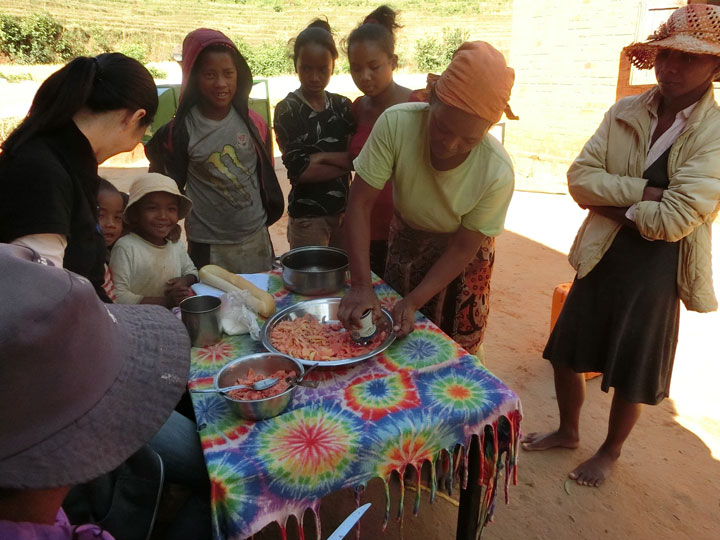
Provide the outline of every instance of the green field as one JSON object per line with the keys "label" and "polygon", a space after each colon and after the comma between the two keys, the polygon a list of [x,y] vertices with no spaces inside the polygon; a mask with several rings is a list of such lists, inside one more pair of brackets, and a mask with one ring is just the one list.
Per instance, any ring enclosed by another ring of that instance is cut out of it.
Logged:
{"label": "green field", "polygon": [[[220,0],[212,1],[190,0],[97,0],[93,1],[69,0],[4,0],[0,9],[0,14],[23,16],[43,12],[48,13],[67,28],[80,27],[89,37],[89,48],[99,45],[120,51],[135,44],[146,48],[148,60],[170,60],[173,50],[179,50],[184,34],[198,27],[217,28],[236,40],[243,40],[252,45],[288,40],[297,34],[313,17],[326,16],[341,40],[379,3],[356,0]],[[400,0],[389,4],[400,12],[399,22],[404,26],[398,34],[398,52],[404,62],[412,62],[416,40],[430,36],[441,36],[443,29],[461,29],[469,33],[470,39],[483,39],[492,43],[503,52],[508,53],[510,41],[512,0],[456,0],[436,1]]]}

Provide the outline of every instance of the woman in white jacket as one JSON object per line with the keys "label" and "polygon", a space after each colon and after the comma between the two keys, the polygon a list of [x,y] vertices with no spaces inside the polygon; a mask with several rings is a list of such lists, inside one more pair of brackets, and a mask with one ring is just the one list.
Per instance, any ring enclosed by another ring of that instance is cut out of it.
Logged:
{"label": "woman in white jacket", "polygon": [[560,417],[559,429],[549,433],[532,433],[522,442],[525,450],[543,450],[555,447],[577,448],[579,444],[579,416],[585,393],[583,371],[603,372],[602,389],[614,388],[607,437],[595,455],[568,474],[581,485],[598,486],[608,477],[645,403],[653,406],[668,396],[678,332],[679,300],[695,311],[710,311],[717,308],[711,280],[710,229],[720,203],[720,110],[714,100],[712,82],[720,71],[720,6],[693,4],[677,9],[646,43],[634,43],[623,50],[640,69],[655,68],[658,85],[642,95],[624,99],[613,106],[568,172],[569,191],[578,204],[590,211],[571,249],[570,260],[578,273],[543,355],[552,362]]}

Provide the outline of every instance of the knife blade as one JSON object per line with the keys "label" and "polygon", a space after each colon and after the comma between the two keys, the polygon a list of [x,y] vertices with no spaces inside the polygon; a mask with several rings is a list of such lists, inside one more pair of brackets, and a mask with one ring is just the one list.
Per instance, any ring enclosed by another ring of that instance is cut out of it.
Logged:
{"label": "knife blade", "polygon": [[371,503],[366,503],[358,508],[350,514],[328,538],[327,540],[340,540],[345,537],[368,509],[371,505]]}

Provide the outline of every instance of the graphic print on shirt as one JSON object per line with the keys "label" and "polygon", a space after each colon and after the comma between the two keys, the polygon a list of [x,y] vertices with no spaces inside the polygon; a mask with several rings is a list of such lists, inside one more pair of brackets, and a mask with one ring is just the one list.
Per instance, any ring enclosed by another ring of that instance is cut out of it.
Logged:
{"label": "graphic print on shirt", "polygon": [[311,155],[322,152],[345,152],[348,140],[355,128],[350,101],[342,96],[326,92],[326,108],[321,111],[314,111],[296,90],[290,93],[276,106],[274,120],[275,133],[292,188],[288,198],[288,214],[294,218],[314,217],[339,214],[344,212],[348,196],[349,182],[349,174],[342,174],[338,177],[319,182],[301,183],[298,180],[309,164]]}
{"label": "graphic print on shirt", "polygon": [[[239,169],[245,177],[249,176],[251,172],[247,166],[240,160],[234,147],[228,144],[224,146],[220,152],[214,152],[210,154],[205,164],[205,166],[209,174],[208,178],[218,189],[232,205],[240,209],[249,207],[252,203],[251,197],[243,185],[238,176],[232,169]],[[233,189],[229,189],[232,184]]]}

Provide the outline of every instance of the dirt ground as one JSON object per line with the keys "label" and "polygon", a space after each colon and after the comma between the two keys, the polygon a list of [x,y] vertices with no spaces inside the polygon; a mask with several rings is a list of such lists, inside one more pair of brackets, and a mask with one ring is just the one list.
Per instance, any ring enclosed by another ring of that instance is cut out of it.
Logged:
{"label": "dirt ground", "polygon": [[[518,485],[511,488],[509,506],[498,497],[494,522],[485,529],[484,539],[616,539],[717,539],[720,523],[720,395],[716,388],[720,377],[720,353],[715,336],[720,328],[720,314],[682,313],[679,345],[673,377],[672,397],[656,407],[646,407],[625,448],[624,453],[611,479],[599,489],[569,484],[569,494],[565,488],[566,476],[578,463],[592,455],[604,438],[611,395],[601,392],[599,379],[589,381],[581,428],[581,447],[576,451],[520,452]],[[568,196],[516,192],[507,218],[506,231],[497,240],[490,323],[486,338],[486,356],[490,369],[521,397],[524,411],[523,432],[543,430],[556,426],[557,414],[551,367],[540,356],[548,334],[552,289],[558,284],[572,279],[573,273],[565,256],[584,214]],[[371,482],[362,500],[374,503],[361,522],[360,538],[454,539],[458,497],[441,496],[430,506],[428,493],[423,493],[419,516],[412,517],[413,491],[406,492],[405,517],[402,523],[392,520],[383,536],[380,530],[384,506],[383,484],[378,480]],[[355,508],[354,493],[350,489],[327,497],[320,508],[324,538]],[[129,167],[103,167],[100,173],[126,190],[132,176],[144,170],[141,161]],[[277,254],[287,250],[284,218],[271,230]],[[720,276],[720,224],[715,224],[714,274]],[[282,537],[273,525],[254,538],[272,540]],[[398,485],[391,485],[392,517],[398,505]],[[287,189],[284,170],[280,164],[277,171]],[[311,515],[305,517],[307,533],[312,531]],[[290,538],[297,538],[293,525],[289,527]]]}
{"label": "dirt ground", "polygon": [[[614,475],[599,489],[571,485],[567,494],[564,485],[568,471],[593,454],[605,435],[610,396],[600,391],[600,380],[590,380],[582,417],[580,449],[519,454],[519,484],[511,488],[509,506],[498,497],[494,522],[485,529],[484,539],[620,539],[718,539],[720,528],[720,349],[716,335],[720,329],[720,315],[683,312],[671,393],[672,397],[656,407],[646,407],[625,448]],[[548,334],[552,290],[557,284],[572,280],[573,274],[565,256],[584,214],[568,196],[515,192],[506,223],[506,231],[498,238],[496,262],[493,279],[492,308],[486,339],[486,358],[491,370],[521,397],[525,414],[521,429],[526,432],[555,428],[557,413],[551,367],[540,356]],[[391,521],[384,536],[379,532],[385,505],[382,482],[371,482],[363,499],[373,504],[362,520],[361,538],[438,540],[454,538],[458,497],[439,496],[432,506],[423,492],[419,517],[411,516],[414,493],[407,492],[404,522]],[[38,82],[9,84],[0,81],[0,118],[24,116]],[[320,508],[324,538],[355,508],[354,493],[349,490],[328,496]],[[145,169],[147,162],[122,163],[120,159],[101,168],[101,174],[127,192],[132,177]],[[273,80],[270,99],[273,104],[298,84],[293,76]],[[279,255],[288,249],[285,217],[271,228],[275,250]],[[357,91],[348,76],[335,76],[329,90],[354,97]],[[720,222],[714,226],[714,264],[716,283],[720,282]],[[413,75],[396,79],[410,88],[423,87],[423,76]],[[255,538],[266,540],[281,538],[277,527],[269,527]],[[177,65],[163,65],[172,83],[180,80]],[[391,516],[395,514],[398,501],[397,486],[393,484]],[[284,169],[276,157],[277,170],[287,192]],[[290,526],[290,538],[298,537]]]}

